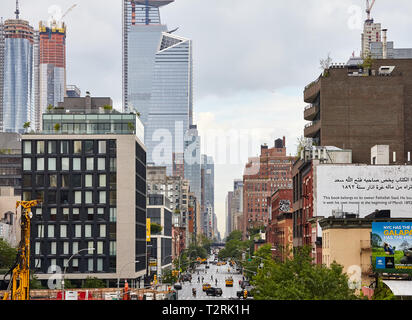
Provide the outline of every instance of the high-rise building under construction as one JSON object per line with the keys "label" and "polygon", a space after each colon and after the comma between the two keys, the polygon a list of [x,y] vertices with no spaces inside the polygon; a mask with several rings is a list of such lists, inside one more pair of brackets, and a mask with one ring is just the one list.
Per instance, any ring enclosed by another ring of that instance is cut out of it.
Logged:
{"label": "high-rise building under construction", "polygon": [[49,105],[57,107],[59,102],[63,102],[66,89],[66,25],[61,21],[51,21],[47,23],[41,21],[39,27],[38,62],[39,99],[36,105],[36,128],[40,130],[41,120],[41,114],[44,113]]}

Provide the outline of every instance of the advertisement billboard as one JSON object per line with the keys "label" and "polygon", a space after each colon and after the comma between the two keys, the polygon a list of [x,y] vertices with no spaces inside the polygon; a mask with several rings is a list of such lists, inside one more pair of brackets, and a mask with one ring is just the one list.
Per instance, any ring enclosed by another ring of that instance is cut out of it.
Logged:
{"label": "advertisement billboard", "polygon": [[328,217],[332,215],[332,210],[338,210],[350,213],[358,213],[361,218],[372,213],[376,210],[391,210],[391,217],[412,217],[412,166],[395,166],[321,165],[316,166],[316,215]]}
{"label": "advertisement billboard", "polygon": [[373,222],[372,225],[371,244],[372,252],[372,266],[374,271],[380,273],[403,274],[412,274],[412,222]]}

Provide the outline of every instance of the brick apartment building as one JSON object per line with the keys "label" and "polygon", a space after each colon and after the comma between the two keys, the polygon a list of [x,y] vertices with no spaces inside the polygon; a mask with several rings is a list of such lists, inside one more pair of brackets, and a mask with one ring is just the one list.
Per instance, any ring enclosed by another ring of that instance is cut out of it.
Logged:
{"label": "brick apartment building", "polygon": [[244,238],[248,238],[248,232],[249,228],[264,227],[268,226],[269,216],[269,210],[268,197],[272,195],[278,188],[292,187],[292,179],[291,171],[292,163],[294,158],[286,155],[285,137],[275,141],[274,147],[270,148],[266,145],[261,145],[261,153],[259,157],[250,158],[245,167],[243,178],[243,221],[242,225]]}

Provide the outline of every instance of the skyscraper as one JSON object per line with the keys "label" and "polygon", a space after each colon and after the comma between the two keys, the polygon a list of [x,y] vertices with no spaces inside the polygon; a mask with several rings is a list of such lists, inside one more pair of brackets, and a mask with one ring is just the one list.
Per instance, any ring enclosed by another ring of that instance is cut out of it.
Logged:
{"label": "skyscraper", "polygon": [[183,145],[184,135],[192,123],[193,105],[192,82],[192,45],[190,40],[174,35],[172,31],[167,31],[166,25],[161,24],[159,8],[175,1],[173,0],[124,0],[123,5],[123,108],[125,112],[138,111],[145,128],[145,143],[148,153],[148,162],[166,166],[168,175],[172,174],[173,153],[184,153]]}
{"label": "skyscraper", "polygon": [[28,21],[19,19],[19,11],[17,6],[16,13],[16,19],[10,19],[1,24],[0,29],[0,82],[1,86],[0,93],[0,131],[7,132],[24,132],[23,125],[27,122],[34,124],[35,111],[33,62],[34,64],[34,49],[35,31]]}
{"label": "skyscraper", "polygon": [[63,102],[66,88],[66,25],[61,21],[55,21],[55,20],[48,23],[40,22],[39,29],[39,80],[39,99],[36,114],[36,128],[40,130],[41,119],[40,118],[42,113],[44,113],[49,105],[57,107],[59,102]]}
{"label": "skyscraper", "polygon": [[185,151],[184,155],[185,163],[184,169],[185,175],[185,179],[189,181],[190,185],[190,189],[195,195],[199,203],[201,204],[202,195],[201,188],[201,159],[200,144],[201,140],[196,125],[191,125],[189,130],[185,133],[184,140]]}

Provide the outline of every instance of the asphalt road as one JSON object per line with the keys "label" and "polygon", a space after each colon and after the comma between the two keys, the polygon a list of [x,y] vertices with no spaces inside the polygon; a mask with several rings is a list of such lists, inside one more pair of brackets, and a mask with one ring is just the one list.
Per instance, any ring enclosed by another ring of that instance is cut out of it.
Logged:
{"label": "asphalt road", "polygon": [[[238,282],[243,279],[242,275],[236,272],[235,268],[229,267],[229,265],[217,266],[209,263],[214,260],[214,255],[210,256],[208,261],[210,268],[206,269],[204,264],[198,267],[195,273],[192,273],[192,279],[191,283],[187,282],[182,282],[182,290],[179,290],[178,295],[178,300],[228,300],[231,298],[237,298],[236,292],[242,290]],[[222,297],[207,296],[205,291],[203,293],[202,287],[203,283],[209,283],[213,287],[221,288],[223,292]],[[232,276],[234,282],[232,287],[226,287],[225,283],[226,277]],[[196,298],[192,294],[192,289],[196,287]],[[218,281],[217,286],[215,281],[216,277]],[[200,277],[200,282],[198,282],[198,277]],[[202,276],[204,280],[202,284]]]}

